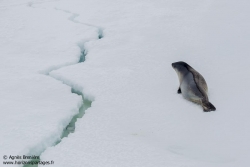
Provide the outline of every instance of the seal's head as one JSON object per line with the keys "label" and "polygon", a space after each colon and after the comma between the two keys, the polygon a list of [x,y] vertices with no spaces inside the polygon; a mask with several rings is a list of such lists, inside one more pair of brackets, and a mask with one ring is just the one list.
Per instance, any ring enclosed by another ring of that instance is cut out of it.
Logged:
{"label": "seal's head", "polygon": [[188,73],[189,71],[188,72],[188,67],[190,67],[187,63],[180,61],[178,62],[172,63],[173,70],[174,69],[177,73],[180,81],[180,83],[184,75]]}
{"label": "seal's head", "polygon": [[172,67],[176,70],[182,70],[182,68],[186,68],[186,69],[191,66],[188,65],[188,64],[182,61],[177,62],[173,63],[172,62]]}

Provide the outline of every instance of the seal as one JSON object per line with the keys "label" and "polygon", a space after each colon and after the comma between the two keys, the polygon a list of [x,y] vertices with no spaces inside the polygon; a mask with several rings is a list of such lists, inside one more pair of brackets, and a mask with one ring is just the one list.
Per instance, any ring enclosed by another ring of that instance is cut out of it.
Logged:
{"label": "seal", "polygon": [[177,73],[179,80],[180,84],[179,88],[177,92],[178,94],[182,93],[183,97],[188,100],[199,104],[203,107],[203,111],[207,112],[211,111],[215,111],[216,109],[209,101],[207,93],[208,89],[206,82],[202,75],[195,70],[189,65],[184,62],[180,61],[178,62],[172,63],[172,66]]}

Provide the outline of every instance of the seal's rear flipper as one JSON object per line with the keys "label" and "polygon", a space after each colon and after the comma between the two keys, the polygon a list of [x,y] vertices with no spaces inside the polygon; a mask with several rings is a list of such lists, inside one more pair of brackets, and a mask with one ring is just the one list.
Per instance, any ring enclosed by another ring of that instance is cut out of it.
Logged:
{"label": "seal's rear flipper", "polygon": [[216,109],[213,104],[212,104],[209,102],[202,102],[203,111],[206,112],[215,111]]}

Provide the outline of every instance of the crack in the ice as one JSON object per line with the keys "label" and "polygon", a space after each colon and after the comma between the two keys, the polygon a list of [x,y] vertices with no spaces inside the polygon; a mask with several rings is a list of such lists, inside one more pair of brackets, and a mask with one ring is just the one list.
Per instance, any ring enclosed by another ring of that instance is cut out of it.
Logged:
{"label": "crack in the ice", "polygon": [[[64,129],[74,129],[75,127],[75,123],[77,120],[77,118],[81,118],[83,116],[84,112],[87,108],[91,106],[91,101],[84,99],[84,97],[83,93],[79,90],[78,91],[75,87],[65,83],[64,81],[56,78],[48,74],[50,76],[54,78],[55,79],[59,80],[70,87],[71,87],[71,92],[75,94],[80,95],[82,98],[83,103],[81,107],[79,109],[79,113],[73,117],[71,121],[67,127]],[[79,24],[83,24],[83,25],[92,27],[97,29],[98,31],[98,39],[104,38],[103,37],[103,28],[102,28],[99,26],[92,25],[87,23],[80,22],[74,19],[79,16],[79,14],[71,12],[70,11],[61,9],[55,8],[55,10],[59,10],[68,13],[72,14],[71,15],[68,19],[73,22]],[[87,54],[87,50],[85,48],[84,44],[90,41],[87,41],[82,44],[79,43],[78,45],[81,51],[80,58],[79,56],[79,61],[75,64],[80,63],[81,63],[85,61],[85,58]],[[64,132],[62,135],[61,139],[65,137],[67,137],[70,132]],[[55,70],[51,70],[49,73],[53,71]],[[62,66],[64,67],[68,66],[66,65],[67,66]],[[86,105],[87,104],[89,105]]]}
{"label": "crack in the ice", "polygon": [[79,14],[75,13],[72,12],[67,10],[56,8],[54,9],[57,10],[72,14],[68,19],[73,22],[76,23],[81,24],[95,28],[98,30],[98,37],[99,39],[103,38],[103,29],[102,27],[87,23],[81,22],[75,19],[75,18],[79,16]]}
{"label": "crack in the ice", "polygon": [[[83,93],[74,86],[71,85],[66,83],[61,79],[56,78],[49,74],[51,72],[55,70],[52,70],[47,74],[53,78],[62,82],[68,86],[71,87],[71,92],[73,93],[81,96],[83,101],[82,105],[79,109],[79,113],[72,118],[72,119],[62,134],[61,139],[67,137],[71,130],[71,132],[73,132],[75,127],[75,123],[77,120],[77,118],[81,118],[83,115],[85,110],[91,106],[91,101],[87,99],[85,99]],[[101,28],[101,27],[89,24],[80,22],[74,19],[80,15],[69,11],[55,8],[56,10],[60,10],[65,12],[68,13],[72,14],[68,19],[73,22],[76,23],[81,24],[95,28],[98,30],[98,39],[104,38],[103,37],[103,28]],[[88,41],[87,41],[82,44],[79,43],[78,45],[81,51],[80,58],[79,56],[79,61],[76,63],[75,64],[81,63],[85,61],[85,58],[87,54],[87,50],[85,48],[85,43],[92,41],[90,40]],[[71,65],[68,65],[60,67],[60,68],[69,66]],[[60,141],[56,144],[60,143],[61,140]],[[72,65],[74,64],[70,64]]]}
{"label": "crack in the ice", "polygon": [[[73,86],[70,86],[72,85],[66,83],[61,79],[56,78],[49,74],[47,74],[53,78],[62,82],[68,86],[71,87],[71,92],[78,95],[82,96],[83,103],[81,107],[79,109],[79,113],[73,117],[69,124],[65,129],[61,137],[61,139],[68,136],[69,133],[74,131],[75,122],[77,121],[77,118],[81,118],[83,115],[85,110],[91,106],[91,101],[84,98],[84,96],[82,92]],[[75,23],[82,24],[98,29],[98,39],[104,38],[103,37],[103,29],[100,27],[85,23],[80,22],[75,20],[75,18],[79,16],[79,14],[73,13],[69,11],[54,8],[57,10],[60,10],[65,12],[68,13],[72,14],[68,19],[73,22]],[[87,54],[84,44],[90,41],[87,41],[82,44],[77,45],[79,46],[81,50],[81,54],[79,58],[79,60],[76,64],[80,63],[85,61],[85,58]],[[70,66],[68,65],[64,66],[62,67],[65,67]],[[55,70],[51,70],[49,73],[53,71]],[[59,142],[57,144],[61,142],[59,140]],[[66,132],[67,131],[69,132]]]}
{"label": "crack in the ice", "polygon": [[[78,118],[82,118],[82,117],[84,114],[86,109],[87,109],[92,106],[91,105],[92,101],[89,100],[84,98],[84,94],[75,86],[70,85],[72,84],[67,83],[62,79],[57,78],[50,75],[51,72],[61,68],[70,66],[75,64],[69,64],[67,65],[66,65],[51,69],[45,73],[44,74],[49,76],[55,79],[60,81],[64,84],[70,87],[71,87],[71,92],[82,97],[82,105],[80,106],[78,114],[77,114],[74,116],[73,117],[69,123],[64,129],[61,135],[61,136],[60,140],[56,141],[55,142],[54,146],[60,143],[65,136],[66,138],[69,134],[74,132],[75,128],[75,124]],[[71,15],[68,19],[73,22],[79,24],[83,24],[83,25],[92,27],[97,29],[98,35],[98,39],[104,38],[103,37],[103,28],[101,28],[101,27],[77,21],[77,20],[74,19],[80,15],[76,13],[75,13],[65,10],[55,8],[55,10],[59,10],[68,13],[72,14]],[[84,62],[87,54],[87,51],[84,44],[93,40],[88,40],[90,41],[86,41],[83,43],[79,43],[78,45],[81,51],[81,53],[79,57],[79,60],[76,64]],[[37,164],[35,165],[24,165],[24,167],[33,167],[37,166]],[[47,149],[45,147],[41,152],[39,156]],[[37,160],[30,160],[33,161],[39,162],[41,160],[39,159],[35,159]]]}

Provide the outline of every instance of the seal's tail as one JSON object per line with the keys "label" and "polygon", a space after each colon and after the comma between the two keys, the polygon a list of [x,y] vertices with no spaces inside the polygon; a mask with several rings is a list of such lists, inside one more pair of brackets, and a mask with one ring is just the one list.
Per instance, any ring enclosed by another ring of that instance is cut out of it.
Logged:
{"label": "seal's tail", "polygon": [[207,101],[208,102],[202,102],[203,111],[207,112],[211,111],[215,111],[216,109],[214,106],[214,105]]}

